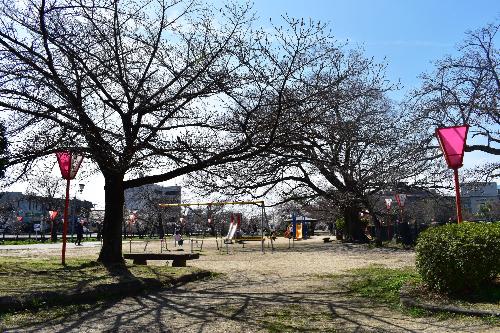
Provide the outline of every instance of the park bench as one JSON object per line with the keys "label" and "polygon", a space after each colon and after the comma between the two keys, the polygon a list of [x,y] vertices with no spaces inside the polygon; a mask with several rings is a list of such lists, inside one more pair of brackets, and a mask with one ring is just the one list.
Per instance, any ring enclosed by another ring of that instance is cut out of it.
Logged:
{"label": "park bench", "polygon": [[140,265],[147,265],[147,260],[172,260],[172,267],[186,267],[186,260],[199,259],[199,253],[125,253],[124,256],[125,259],[133,259],[133,264]]}
{"label": "park bench", "polygon": [[262,241],[265,239],[260,236],[240,236],[235,238],[236,242],[241,243],[247,241]]}

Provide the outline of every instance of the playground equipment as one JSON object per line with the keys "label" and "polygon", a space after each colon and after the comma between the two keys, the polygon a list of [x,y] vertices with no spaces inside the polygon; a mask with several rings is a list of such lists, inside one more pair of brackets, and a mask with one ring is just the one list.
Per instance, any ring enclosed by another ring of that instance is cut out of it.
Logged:
{"label": "playground equipment", "polygon": [[[264,201],[235,201],[233,202],[207,202],[185,203],[173,203],[159,204],[160,207],[180,207],[203,206],[207,206],[208,210],[208,215],[210,216],[211,207],[217,206],[234,205],[255,205],[261,208],[261,234],[260,239],[262,240],[261,245],[261,250],[264,254],[264,233],[265,223],[269,229],[269,226],[266,221],[265,216],[265,208]],[[230,229],[226,239],[232,239],[236,233],[238,225],[234,221],[234,216],[232,222],[234,223],[230,224]],[[273,239],[271,239],[272,250],[274,251]],[[217,237],[217,232],[216,235],[217,247],[219,248]]]}
{"label": "playground equipment", "polygon": [[230,224],[228,232],[226,239],[228,241],[232,241],[233,239],[236,235],[236,231],[240,228],[241,224],[241,214],[236,214],[236,222],[235,219],[235,214],[232,213],[230,216]]}

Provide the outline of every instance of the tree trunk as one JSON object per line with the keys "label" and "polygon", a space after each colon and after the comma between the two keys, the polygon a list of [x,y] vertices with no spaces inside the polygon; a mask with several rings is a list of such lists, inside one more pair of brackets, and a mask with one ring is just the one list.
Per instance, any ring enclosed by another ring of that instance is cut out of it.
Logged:
{"label": "tree trunk", "polygon": [[102,228],[102,246],[98,261],[104,264],[123,264],[124,262],[122,251],[122,235],[124,196],[123,175],[105,175],[105,211],[104,220]]}
{"label": "tree trunk", "polygon": [[359,209],[354,206],[350,206],[345,208],[343,213],[345,221],[346,226],[344,231],[347,235],[347,240],[353,242],[366,242],[366,237],[363,232],[362,227],[359,216]]}

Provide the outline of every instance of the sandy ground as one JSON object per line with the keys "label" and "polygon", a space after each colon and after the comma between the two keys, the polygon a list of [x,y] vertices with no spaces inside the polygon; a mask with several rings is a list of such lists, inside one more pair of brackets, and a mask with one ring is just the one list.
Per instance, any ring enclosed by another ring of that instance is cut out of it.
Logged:
{"label": "sandy ground", "polygon": [[[385,249],[369,249],[365,246],[322,242],[321,236],[308,240],[290,244],[284,239],[278,239],[272,251],[270,242],[265,244],[263,254],[259,242],[249,242],[243,247],[239,244],[224,246],[218,251],[215,239],[204,239],[203,251],[199,260],[188,261],[188,265],[223,273],[219,278],[189,283],[174,289],[126,298],[110,304],[37,327],[20,327],[10,332],[297,332],[499,332],[500,328],[490,326],[478,319],[465,319],[455,318],[439,319],[435,317],[412,318],[389,308],[347,295],[342,285],[329,279],[324,275],[342,273],[354,268],[378,265],[389,267],[414,266],[414,252]],[[0,247],[0,255],[31,257],[60,255],[60,246],[36,247]],[[96,256],[100,248],[100,243],[88,243],[82,247],[68,246],[68,257],[87,256]],[[142,242],[124,243],[124,252],[128,252],[131,246],[133,252],[139,251],[160,252],[160,242]],[[170,240],[166,245],[169,251],[178,251]],[[277,318],[287,318],[284,325],[276,326]],[[190,253],[190,244],[187,240],[182,250]],[[192,243],[195,250],[202,244],[198,241]],[[164,244],[161,251],[167,251]]]}

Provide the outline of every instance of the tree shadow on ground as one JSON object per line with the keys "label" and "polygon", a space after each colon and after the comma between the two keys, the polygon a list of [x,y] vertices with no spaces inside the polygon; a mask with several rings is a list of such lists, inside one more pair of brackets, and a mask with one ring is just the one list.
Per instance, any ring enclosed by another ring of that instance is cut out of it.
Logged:
{"label": "tree shadow on ground", "polygon": [[[32,327],[18,327],[13,329],[28,332],[48,331],[53,332],[87,331],[136,332],[223,332],[227,331],[244,332],[278,332],[282,331],[297,332],[324,332],[328,331],[345,332],[418,332],[422,330],[440,332],[469,332],[478,331],[484,328],[484,323],[465,323],[449,320],[441,320],[434,317],[428,318],[414,318],[403,315],[380,304],[370,302],[365,299],[350,296],[343,290],[305,292],[288,290],[259,291],[264,284],[275,285],[276,281],[272,279],[259,281],[258,286],[248,288],[249,283],[257,283],[243,277],[231,278],[220,278],[192,283],[167,290],[143,294],[116,302],[108,302],[89,311],[77,314],[72,317],[49,321],[42,326]],[[308,277],[302,277],[306,284]]]}

